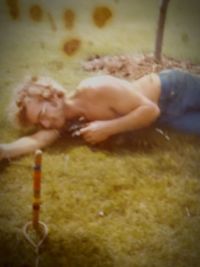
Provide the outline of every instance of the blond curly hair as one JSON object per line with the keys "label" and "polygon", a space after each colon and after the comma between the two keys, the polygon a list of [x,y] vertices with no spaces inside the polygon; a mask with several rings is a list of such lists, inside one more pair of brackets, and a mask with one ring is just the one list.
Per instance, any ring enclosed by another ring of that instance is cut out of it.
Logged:
{"label": "blond curly hair", "polygon": [[47,100],[52,98],[52,97],[55,93],[60,97],[65,97],[65,92],[66,92],[63,86],[61,85],[56,81],[49,77],[45,76],[28,76],[30,77],[26,77],[24,81],[17,86],[12,97],[11,104],[9,105],[8,112],[8,117],[10,121],[13,125],[14,126],[18,128],[27,128],[32,126],[28,120],[26,116],[26,106],[27,100],[32,98],[36,96]]}

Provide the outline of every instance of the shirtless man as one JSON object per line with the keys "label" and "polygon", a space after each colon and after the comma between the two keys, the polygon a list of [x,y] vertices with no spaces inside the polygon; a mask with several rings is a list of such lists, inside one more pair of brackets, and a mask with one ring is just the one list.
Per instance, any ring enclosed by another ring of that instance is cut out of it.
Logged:
{"label": "shirtless man", "polygon": [[38,126],[41,128],[34,135],[23,137],[9,144],[0,144],[0,159],[17,157],[34,151],[39,148],[43,148],[52,143],[60,136],[60,132],[70,121],[84,119],[84,125],[80,129],[76,129],[73,135],[79,135],[83,137],[85,141],[93,145],[101,142],[116,134],[129,131],[132,131],[150,126],[154,122],[177,129],[182,131],[200,134],[200,77],[189,73],[178,70],[167,70],[157,74],[153,73],[145,76],[135,81],[131,82],[108,75],[97,76],[81,81],[73,95],[67,96],[64,89],[54,81],[48,81],[48,78],[33,78],[22,84],[14,100],[15,107],[15,111],[12,111],[16,121],[23,127],[28,126]]}

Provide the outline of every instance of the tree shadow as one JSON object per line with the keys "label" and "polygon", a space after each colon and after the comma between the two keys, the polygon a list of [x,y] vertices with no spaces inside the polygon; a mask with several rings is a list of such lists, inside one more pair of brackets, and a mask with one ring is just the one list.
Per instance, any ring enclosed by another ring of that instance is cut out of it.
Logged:
{"label": "tree shadow", "polygon": [[111,254],[106,246],[99,236],[90,234],[92,233],[83,232],[79,233],[75,232],[76,233],[69,233],[64,235],[62,239],[56,241],[52,239],[49,239],[45,249],[48,252],[44,255],[43,259],[44,263],[46,263],[48,267],[60,266],[77,267],[93,267],[91,266],[100,267],[114,267],[114,261]]}
{"label": "tree shadow", "polygon": [[[55,235],[55,239],[50,234],[40,249],[39,258],[39,266],[48,267],[54,267],[56,266],[63,267],[67,266],[68,267],[114,267],[114,260],[111,254],[110,249],[106,248],[105,243],[100,237],[94,234],[89,233],[83,231],[79,232],[76,231],[66,232],[66,229],[62,237]],[[21,236],[20,240],[10,233],[6,237],[4,232],[4,235],[1,235],[3,243],[0,244],[0,266],[5,267],[28,267],[35,266],[34,264],[37,256],[34,251],[33,247]]]}
{"label": "tree shadow", "polygon": [[56,145],[51,148],[53,153],[57,153],[65,151],[69,152],[75,148],[82,146],[86,146],[93,152],[104,152],[108,155],[132,155],[136,154],[147,155],[151,156],[153,154],[164,155],[165,153],[170,156],[172,160],[176,160],[181,158],[180,167],[192,177],[198,177],[200,174],[199,167],[199,163],[198,159],[200,155],[197,148],[199,147],[200,143],[199,137],[194,135],[179,132],[166,128],[159,129],[161,128],[150,127],[145,129],[140,130],[116,135],[101,143],[97,145],[90,145],[83,140],[82,138],[78,137],[72,138],[70,134],[66,133],[57,141]]}
{"label": "tree shadow", "polygon": [[[70,153],[70,151],[81,146],[87,146],[91,151],[96,152],[101,151],[111,155],[123,155],[132,153],[133,155],[137,153],[144,154],[148,154],[164,152],[174,153],[174,151],[179,154],[183,152],[183,147],[187,147],[187,145],[195,147],[199,147],[200,142],[199,138],[195,136],[173,131],[167,128],[155,128],[154,126],[145,129],[139,130],[132,132],[128,132],[116,135],[111,137],[107,140],[99,144],[95,145],[91,145],[87,143],[80,137],[72,137],[70,133],[66,131],[61,136],[53,145],[43,150],[46,151],[50,154],[57,154]],[[186,164],[188,168],[192,168],[191,172],[195,174],[198,168],[195,162],[197,157],[199,156],[198,153],[188,153],[188,155],[184,155],[186,159]],[[6,170],[9,165],[13,163],[17,165],[16,159],[10,160],[4,160],[0,161],[0,174]]]}
{"label": "tree shadow", "polygon": [[10,161],[6,159],[4,159],[0,161],[0,173],[5,171],[10,164]]}
{"label": "tree shadow", "polygon": [[68,132],[64,133],[61,137],[51,149],[54,151],[59,152],[65,149],[69,151],[75,147],[84,146],[84,145],[88,147],[93,151],[104,151],[112,153],[122,153],[126,151],[133,152],[150,152],[156,148],[160,148],[164,146],[168,145],[169,141],[167,131],[165,132],[159,129],[159,131],[154,128],[150,128],[146,129],[136,131],[124,133],[113,136],[101,143],[96,145],[91,145],[87,143],[80,137],[72,137]]}

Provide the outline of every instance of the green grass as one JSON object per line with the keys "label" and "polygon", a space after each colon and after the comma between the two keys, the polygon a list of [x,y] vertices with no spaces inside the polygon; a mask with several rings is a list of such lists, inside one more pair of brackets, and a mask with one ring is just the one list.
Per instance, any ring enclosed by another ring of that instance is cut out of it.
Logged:
{"label": "green grass", "polygon": [[[170,137],[170,142],[152,129],[116,137],[96,147],[87,146],[82,140],[70,138],[67,134],[52,146],[43,151],[43,166],[41,220],[46,223],[49,229],[48,238],[41,249],[40,267],[49,267],[108,267],[200,267],[200,176],[199,161],[200,157],[199,138],[166,131]],[[24,5],[21,20],[16,22],[10,20],[3,2],[1,6],[1,38],[0,49],[2,55],[0,59],[0,142],[10,142],[22,134],[11,127],[6,119],[6,109],[13,87],[27,74],[48,74],[64,84],[68,91],[74,90],[74,86],[84,77],[92,75],[81,68],[80,62],[88,56],[95,54],[122,54],[153,51],[157,1],[153,1],[151,6],[147,0],[142,0],[140,5],[133,1],[107,1],[116,11],[111,24],[104,29],[98,29],[90,23],[90,11],[97,1],[85,3],[85,12],[81,12],[84,5],[80,5],[77,11],[78,17],[75,29],[71,31],[64,30],[58,14],[65,2],[60,1],[60,9],[49,7],[57,22],[58,32],[52,32],[46,20],[39,24],[31,22],[27,16],[28,1]],[[0,267],[25,267],[34,266],[35,253],[23,236],[22,227],[32,218],[32,177],[33,155],[29,155],[11,162],[1,161],[0,167]],[[164,46],[164,53],[170,56],[200,63],[198,26],[199,16],[196,1],[181,1],[175,0],[170,3]],[[64,39],[76,35],[82,39],[82,48],[72,57],[63,54],[60,47]]]}

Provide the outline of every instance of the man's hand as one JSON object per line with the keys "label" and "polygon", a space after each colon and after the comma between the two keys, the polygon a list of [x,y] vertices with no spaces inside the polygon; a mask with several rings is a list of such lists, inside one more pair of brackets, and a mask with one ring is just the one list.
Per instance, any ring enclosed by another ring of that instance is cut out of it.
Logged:
{"label": "man's hand", "polygon": [[87,142],[93,145],[101,142],[105,140],[111,135],[110,130],[110,125],[109,121],[95,121],[93,122],[87,123],[86,126],[77,131],[77,135],[82,135],[86,142]]}

